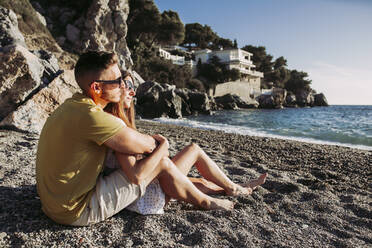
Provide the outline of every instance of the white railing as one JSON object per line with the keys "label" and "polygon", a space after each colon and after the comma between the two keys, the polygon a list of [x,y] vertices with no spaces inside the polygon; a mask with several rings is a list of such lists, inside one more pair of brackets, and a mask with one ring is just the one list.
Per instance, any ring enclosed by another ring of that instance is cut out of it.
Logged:
{"label": "white railing", "polygon": [[261,78],[263,77],[263,73],[261,72],[249,70],[242,68],[240,68],[240,72],[246,74],[257,77],[261,77]]}

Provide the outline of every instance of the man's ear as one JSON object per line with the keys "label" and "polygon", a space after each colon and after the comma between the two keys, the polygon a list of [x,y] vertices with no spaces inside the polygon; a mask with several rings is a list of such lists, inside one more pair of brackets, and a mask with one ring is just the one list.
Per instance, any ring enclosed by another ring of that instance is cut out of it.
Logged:
{"label": "man's ear", "polygon": [[102,87],[99,83],[95,82],[93,82],[90,86],[89,88],[90,94],[94,101],[97,103],[98,99],[102,96]]}
{"label": "man's ear", "polygon": [[98,95],[101,95],[102,93],[102,87],[99,83],[95,82],[93,82],[90,86],[91,91]]}

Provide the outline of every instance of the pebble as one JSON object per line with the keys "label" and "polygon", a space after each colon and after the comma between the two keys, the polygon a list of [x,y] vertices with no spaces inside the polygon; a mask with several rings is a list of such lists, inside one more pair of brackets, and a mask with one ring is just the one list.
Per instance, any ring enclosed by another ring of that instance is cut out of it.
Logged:
{"label": "pebble", "polygon": [[304,224],[302,226],[303,229],[307,229],[309,226],[310,225]]}
{"label": "pebble", "polygon": [[3,232],[1,232],[0,235],[0,240],[3,240],[7,235],[7,233]]}

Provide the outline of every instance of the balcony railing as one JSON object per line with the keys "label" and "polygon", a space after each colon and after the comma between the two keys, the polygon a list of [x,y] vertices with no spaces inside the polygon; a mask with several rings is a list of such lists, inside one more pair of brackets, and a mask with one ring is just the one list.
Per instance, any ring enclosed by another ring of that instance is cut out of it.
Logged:
{"label": "balcony railing", "polygon": [[246,74],[250,75],[251,76],[259,77],[263,77],[263,73],[261,72],[249,70],[241,68],[240,67],[240,72]]}
{"label": "balcony railing", "polygon": [[241,57],[237,56],[230,56],[230,61],[240,61],[242,63],[252,65],[253,63],[252,61],[244,58],[245,57],[239,56]]}

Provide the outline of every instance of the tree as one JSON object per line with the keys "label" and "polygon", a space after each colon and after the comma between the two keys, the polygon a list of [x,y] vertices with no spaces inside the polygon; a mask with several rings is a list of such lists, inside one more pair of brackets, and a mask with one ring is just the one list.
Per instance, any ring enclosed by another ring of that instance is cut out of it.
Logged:
{"label": "tree", "polygon": [[162,18],[159,11],[157,7],[152,0],[130,0],[129,3],[130,7],[130,11],[127,19],[128,31],[127,38],[128,46],[133,49],[140,42],[142,42],[149,46],[150,46],[157,34]]}
{"label": "tree", "polygon": [[270,72],[265,75],[265,79],[264,86],[266,88],[268,87],[267,83],[269,82],[273,82],[275,87],[284,88],[287,82],[290,78],[290,70],[283,66]]}
{"label": "tree", "polygon": [[273,69],[274,67],[274,70],[276,70],[282,67],[288,66],[287,65],[287,60],[282,56],[278,58],[274,61]]}
{"label": "tree", "polygon": [[164,11],[161,15],[161,22],[158,28],[157,36],[155,37],[157,43],[162,44],[171,45],[175,45],[180,43],[184,40],[185,34],[185,28],[182,22],[179,17],[178,13],[170,10],[168,11]]}
{"label": "tree", "polygon": [[238,48],[237,39],[234,39],[233,48]]}
{"label": "tree", "polygon": [[285,86],[285,87],[287,90],[295,93],[299,91],[300,90],[304,90],[304,89],[309,91],[311,90],[310,86],[311,82],[311,80],[307,79],[308,75],[307,73],[302,71],[292,70],[290,73],[290,78],[287,82]]}
{"label": "tree", "polygon": [[202,25],[198,23],[191,23],[185,25],[185,38],[183,44],[191,46],[193,44],[201,48],[206,48],[214,41],[218,38],[217,34],[212,30],[210,26],[206,25]]}
{"label": "tree", "polygon": [[226,49],[233,48],[233,43],[230,39],[220,38],[220,37],[218,38],[214,41],[213,46],[212,48],[217,49],[217,48],[221,48]]}
{"label": "tree", "polygon": [[226,70],[225,73],[225,81],[235,81],[239,79],[240,79],[241,75],[240,71],[237,69],[234,68],[230,70]]}
{"label": "tree", "polygon": [[253,54],[252,60],[253,62],[256,66],[256,70],[259,71],[263,72],[264,74],[267,73],[271,72],[273,69],[273,61],[272,63],[273,56],[269,54],[266,53],[266,48],[263,46],[258,46],[258,47],[250,45],[245,45],[242,49],[249,52]]}

